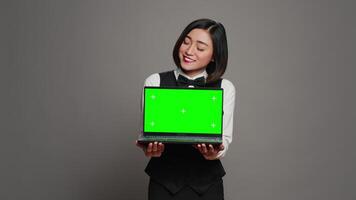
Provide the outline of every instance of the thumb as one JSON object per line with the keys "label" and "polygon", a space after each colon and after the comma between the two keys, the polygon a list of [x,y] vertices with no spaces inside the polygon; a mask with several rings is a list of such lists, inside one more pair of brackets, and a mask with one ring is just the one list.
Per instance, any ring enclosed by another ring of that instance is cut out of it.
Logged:
{"label": "thumb", "polygon": [[220,152],[221,151],[225,149],[224,145],[222,143],[219,147]]}
{"label": "thumb", "polygon": [[143,149],[144,147],[144,145],[140,143],[136,140],[135,142],[136,146],[137,146]]}

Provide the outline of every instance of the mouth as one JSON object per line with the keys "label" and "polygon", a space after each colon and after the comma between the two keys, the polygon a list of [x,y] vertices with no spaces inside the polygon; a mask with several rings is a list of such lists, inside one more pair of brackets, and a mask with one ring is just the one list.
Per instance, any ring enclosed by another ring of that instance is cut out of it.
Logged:
{"label": "mouth", "polygon": [[186,56],[183,56],[183,61],[187,63],[191,63],[195,62],[195,60],[190,58]]}

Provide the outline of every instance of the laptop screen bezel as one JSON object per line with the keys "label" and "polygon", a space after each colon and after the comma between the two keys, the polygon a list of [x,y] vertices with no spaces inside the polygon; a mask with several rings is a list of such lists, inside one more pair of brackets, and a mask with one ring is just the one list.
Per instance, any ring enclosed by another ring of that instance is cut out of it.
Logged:
{"label": "laptop screen bezel", "polygon": [[146,136],[192,136],[211,137],[222,137],[223,133],[223,116],[224,112],[222,109],[221,120],[221,129],[220,134],[197,133],[191,133],[171,132],[147,132],[146,133],[144,123],[145,125],[145,116],[146,98],[145,100],[146,94],[146,89],[152,89],[150,88],[159,89],[181,89],[188,90],[186,89],[197,90],[221,90],[222,92],[222,103],[221,108],[223,109],[224,96],[224,92],[223,88],[202,87],[197,88],[189,87],[166,87],[168,86],[163,87],[145,86],[144,88],[144,92],[143,96],[144,100],[143,107],[143,116],[142,125],[143,135]]}

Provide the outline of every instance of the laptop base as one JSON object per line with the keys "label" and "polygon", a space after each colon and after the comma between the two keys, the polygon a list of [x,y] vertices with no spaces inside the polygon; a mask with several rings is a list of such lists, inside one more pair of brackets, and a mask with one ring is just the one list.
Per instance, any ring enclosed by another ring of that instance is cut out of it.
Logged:
{"label": "laptop base", "polygon": [[201,143],[209,144],[218,145],[222,143],[222,141],[221,137],[195,137],[197,136],[191,137],[171,136],[143,136],[138,139],[138,141],[139,143],[148,144],[146,143],[157,142],[179,144],[203,144]]}

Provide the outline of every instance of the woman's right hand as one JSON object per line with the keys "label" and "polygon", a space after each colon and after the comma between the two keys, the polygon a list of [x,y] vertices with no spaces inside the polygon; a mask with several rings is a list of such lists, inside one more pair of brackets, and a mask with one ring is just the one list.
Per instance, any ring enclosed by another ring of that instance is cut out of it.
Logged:
{"label": "woman's right hand", "polygon": [[143,144],[139,143],[136,139],[136,146],[140,147],[144,152],[147,158],[148,157],[160,157],[162,154],[164,150],[164,144],[160,142],[155,142],[147,144]]}

